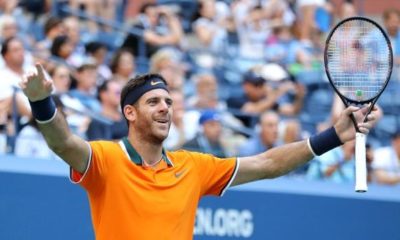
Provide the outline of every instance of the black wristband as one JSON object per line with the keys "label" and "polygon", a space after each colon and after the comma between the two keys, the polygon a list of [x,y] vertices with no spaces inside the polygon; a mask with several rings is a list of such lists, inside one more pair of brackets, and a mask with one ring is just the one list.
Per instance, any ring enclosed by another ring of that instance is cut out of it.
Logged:
{"label": "black wristband", "polygon": [[330,128],[318,134],[311,136],[309,139],[310,146],[313,152],[314,153],[319,156],[326,152],[331,150],[343,144],[339,138],[333,126]]}
{"label": "black wristband", "polygon": [[53,99],[50,96],[46,98],[45,99],[33,102],[29,101],[32,110],[32,114],[35,119],[40,122],[46,122],[52,119],[54,116],[56,112],[56,106]]}

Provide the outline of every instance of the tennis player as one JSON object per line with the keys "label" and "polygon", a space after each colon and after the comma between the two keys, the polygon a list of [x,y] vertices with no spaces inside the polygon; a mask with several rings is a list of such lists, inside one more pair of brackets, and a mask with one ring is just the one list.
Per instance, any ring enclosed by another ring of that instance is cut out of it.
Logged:
{"label": "tennis player", "polygon": [[[185,151],[168,152],[164,150],[162,144],[168,134],[172,116],[172,103],[165,80],[159,74],[146,74],[130,80],[123,89],[121,95],[121,108],[129,126],[129,135],[118,142],[104,141],[88,142],[71,133],[62,114],[58,113],[51,97],[52,87],[52,80],[48,79],[41,65],[36,64],[37,72],[30,74],[21,83],[21,88],[29,99],[33,114],[50,148],[71,166],[71,180],[79,184],[87,191],[91,209],[92,218],[96,239],[100,240],[121,239],[192,239],[196,208],[200,198],[205,195],[222,195],[228,187],[261,179],[278,177],[304,164],[311,159],[354,138],[355,131],[349,115],[353,113],[361,120],[364,111],[356,107],[346,108],[334,126],[327,130],[306,140],[271,149],[258,155],[246,157],[220,159],[208,154]],[[359,123],[359,129],[366,134],[375,122],[375,116],[373,111],[365,123]]]}

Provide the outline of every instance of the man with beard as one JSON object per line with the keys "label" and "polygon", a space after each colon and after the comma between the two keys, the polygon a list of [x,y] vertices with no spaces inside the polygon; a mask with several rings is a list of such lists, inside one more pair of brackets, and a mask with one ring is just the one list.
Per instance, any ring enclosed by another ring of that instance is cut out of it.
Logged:
{"label": "man with beard", "polygon": [[[70,132],[63,116],[56,111],[53,100],[50,96],[52,89],[52,81],[46,78],[41,65],[37,64],[37,73],[30,74],[21,83],[21,87],[31,103],[33,114],[50,148],[71,166],[71,180],[81,185],[88,193],[96,239],[192,239],[196,208],[200,198],[206,195],[222,195],[228,187],[256,180],[280,176],[305,163],[314,157],[332,149],[354,138],[355,130],[349,115],[354,113],[359,121],[366,112],[366,108],[349,107],[345,109],[335,126],[309,139],[274,148],[258,155],[238,158],[217,158],[212,155],[186,151],[167,152],[163,148],[162,143],[168,135],[172,113],[172,101],[165,80],[159,74],[144,74],[128,81],[121,94],[121,107],[129,126],[128,136],[118,142],[104,141],[87,142]],[[367,122],[358,124],[360,131],[366,134],[375,122],[374,113],[370,113]]]}

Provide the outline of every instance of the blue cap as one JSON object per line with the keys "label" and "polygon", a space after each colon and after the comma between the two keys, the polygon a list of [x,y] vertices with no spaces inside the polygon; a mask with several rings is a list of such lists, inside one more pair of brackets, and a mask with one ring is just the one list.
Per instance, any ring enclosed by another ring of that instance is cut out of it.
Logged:
{"label": "blue cap", "polygon": [[220,116],[218,112],[214,110],[210,109],[208,110],[204,110],[201,114],[200,118],[199,119],[199,124],[203,125],[205,123],[209,121],[220,121]]}

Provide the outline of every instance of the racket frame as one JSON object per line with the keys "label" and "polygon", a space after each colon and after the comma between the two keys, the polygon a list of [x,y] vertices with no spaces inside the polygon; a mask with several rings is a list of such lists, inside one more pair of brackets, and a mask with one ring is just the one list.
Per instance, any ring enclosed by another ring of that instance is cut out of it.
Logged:
{"label": "racket frame", "polygon": [[[367,117],[370,113],[378,99],[385,89],[390,79],[392,73],[393,65],[393,52],[391,43],[386,33],[379,24],[372,20],[365,17],[357,16],[344,19],[335,25],[335,26],[330,32],[327,38],[324,51],[324,59],[325,71],[331,86],[341,99],[347,108],[350,105],[362,106],[366,104],[371,103],[368,110],[362,122],[367,122]],[[381,32],[385,39],[388,47],[389,53],[389,71],[387,75],[386,80],[382,87],[377,95],[369,99],[364,100],[360,101],[350,99],[345,96],[338,90],[333,81],[329,70],[328,61],[328,49],[329,43],[333,35],[340,26],[347,22],[356,20],[366,21],[372,24]],[[366,134],[361,133],[357,125],[357,121],[352,113],[350,116],[356,130],[355,155],[355,192],[365,192],[368,190],[367,183],[366,146]]]}

